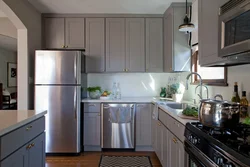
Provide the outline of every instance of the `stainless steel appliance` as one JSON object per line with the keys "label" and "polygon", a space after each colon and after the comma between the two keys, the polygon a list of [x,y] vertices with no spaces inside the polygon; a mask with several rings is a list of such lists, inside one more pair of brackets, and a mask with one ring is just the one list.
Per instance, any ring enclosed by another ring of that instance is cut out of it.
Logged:
{"label": "stainless steel appliance", "polygon": [[219,56],[225,58],[227,61],[224,63],[227,65],[250,64],[250,23],[249,25],[250,19],[250,1],[248,0],[231,0],[225,4],[220,8],[219,25]]}
{"label": "stainless steel appliance", "polygon": [[[80,74],[84,69],[84,59],[83,52],[79,51],[38,50],[35,56],[35,110],[46,110],[49,112],[46,116],[46,153],[78,153],[81,151],[80,134],[80,122],[81,86],[86,88],[86,74]],[[84,82],[80,82],[82,78]]]}
{"label": "stainless steel appliance", "polygon": [[250,167],[250,141],[246,139],[250,137],[250,126],[242,124],[237,124],[234,128],[226,129],[228,128],[223,129],[211,128],[204,126],[198,122],[191,123],[187,123],[185,131],[185,140],[184,144],[185,146],[185,150],[188,155],[188,159],[189,163],[185,167]]}
{"label": "stainless steel appliance", "polygon": [[134,149],[135,147],[135,115],[135,105],[133,104],[122,104],[116,103],[118,104],[102,104],[102,108],[101,113],[102,117],[101,126],[102,136],[101,143],[101,147],[104,149]]}
{"label": "stainless steel appliance", "polygon": [[220,100],[206,99],[202,99],[204,100],[200,100],[199,115],[199,121],[205,126],[216,128],[234,127],[239,123],[240,119],[240,104],[238,103],[234,103],[226,101]]}

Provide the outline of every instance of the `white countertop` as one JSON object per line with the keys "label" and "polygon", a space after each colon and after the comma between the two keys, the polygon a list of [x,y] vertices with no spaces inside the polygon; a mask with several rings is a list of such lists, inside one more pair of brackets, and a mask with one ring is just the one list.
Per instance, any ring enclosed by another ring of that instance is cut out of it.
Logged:
{"label": "white countertop", "polygon": [[0,110],[0,136],[2,136],[18,128],[43,116],[47,113],[47,111],[43,111],[25,110]]}
{"label": "white countertop", "polygon": [[158,97],[124,97],[121,99],[114,99],[116,100],[110,99],[106,100],[98,99],[89,99],[91,98],[82,99],[82,102],[94,102],[99,103],[97,102],[102,103],[123,103],[121,102],[128,103],[150,103],[156,101],[160,100],[159,99]]}

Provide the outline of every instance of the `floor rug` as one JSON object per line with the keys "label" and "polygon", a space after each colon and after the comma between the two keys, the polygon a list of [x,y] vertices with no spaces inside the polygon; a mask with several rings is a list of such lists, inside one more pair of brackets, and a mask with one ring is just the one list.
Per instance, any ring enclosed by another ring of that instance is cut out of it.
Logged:
{"label": "floor rug", "polygon": [[102,155],[101,158],[99,167],[152,167],[151,161],[149,156],[118,156]]}

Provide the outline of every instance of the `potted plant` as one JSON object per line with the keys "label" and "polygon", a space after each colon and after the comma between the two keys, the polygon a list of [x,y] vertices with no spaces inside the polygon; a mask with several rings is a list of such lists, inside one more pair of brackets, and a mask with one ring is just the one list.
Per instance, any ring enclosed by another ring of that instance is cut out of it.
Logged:
{"label": "potted plant", "polygon": [[172,93],[172,97],[175,102],[181,102],[183,98],[183,95],[185,91],[185,86],[181,83],[174,83],[176,84],[172,84],[170,87],[170,89]]}
{"label": "potted plant", "polygon": [[92,99],[99,99],[102,93],[101,94],[102,90],[101,92],[101,87],[97,86],[98,87],[88,87],[87,90],[89,93],[89,97]]}

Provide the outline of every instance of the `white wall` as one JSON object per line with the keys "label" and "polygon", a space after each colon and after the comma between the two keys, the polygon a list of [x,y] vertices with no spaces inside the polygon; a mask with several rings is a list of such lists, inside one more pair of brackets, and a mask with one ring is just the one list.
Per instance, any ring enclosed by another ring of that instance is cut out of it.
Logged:
{"label": "white wall", "polygon": [[121,89],[122,97],[134,97],[145,96],[143,97],[150,96],[159,96],[161,87],[166,87],[168,79],[169,76],[173,76],[176,74],[162,73],[109,73],[105,74],[88,74],[88,87],[91,86],[101,86],[105,91],[105,89],[112,90],[113,81],[114,82],[119,82],[120,84]]}
{"label": "white wall", "polygon": [[13,38],[17,38],[17,29],[11,21],[7,18],[0,18],[0,26],[1,24],[0,29],[0,34],[3,35],[8,36]]}
{"label": "white wall", "polygon": [[15,87],[8,88],[7,83],[7,63],[9,62],[16,63],[17,61],[17,53],[15,52],[10,51],[0,48],[0,83],[3,83],[3,87],[4,89],[8,89],[8,91],[12,93],[12,92],[16,92],[17,88]]}
{"label": "white wall", "polygon": [[[250,101],[250,65],[244,65],[240,66],[228,67],[228,82],[229,86],[225,87],[213,86],[209,86],[209,91],[210,97],[214,97],[214,95],[218,94],[222,94],[225,100],[231,100],[231,99],[233,92],[234,82],[238,82],[239,88],[239,94],[241,97],[241,93],[244,89],[244,91],[247,91],[247,97]],[[189,90],[184,94],[184,98],[187,99],[192,99],[197,98],[197,95],[193,94],[195,93],[195,88],[196,86],[191,85],[190,87],[189,85]],[[182,80],[185,84],[185,79],[188,73],[183,73],[182,76]],[[203,94],[206,95],[205,91],[203,91]],[[199,92],[199,89],[197,89],[197,92]]]}
{"label": "white wall", "polygon": [[[0,0],[5,3],[1,3],[2,10],[18,29],[18,103],[18,109],[34,109],[34,89],[33,82],[29,82],[30,78],[32,81],[34,77],[34,57],[36,49],[41,49],[41,13],[36,10],[27,0]],[[6,5],[11,9],[12,13],[7,9]]]}

